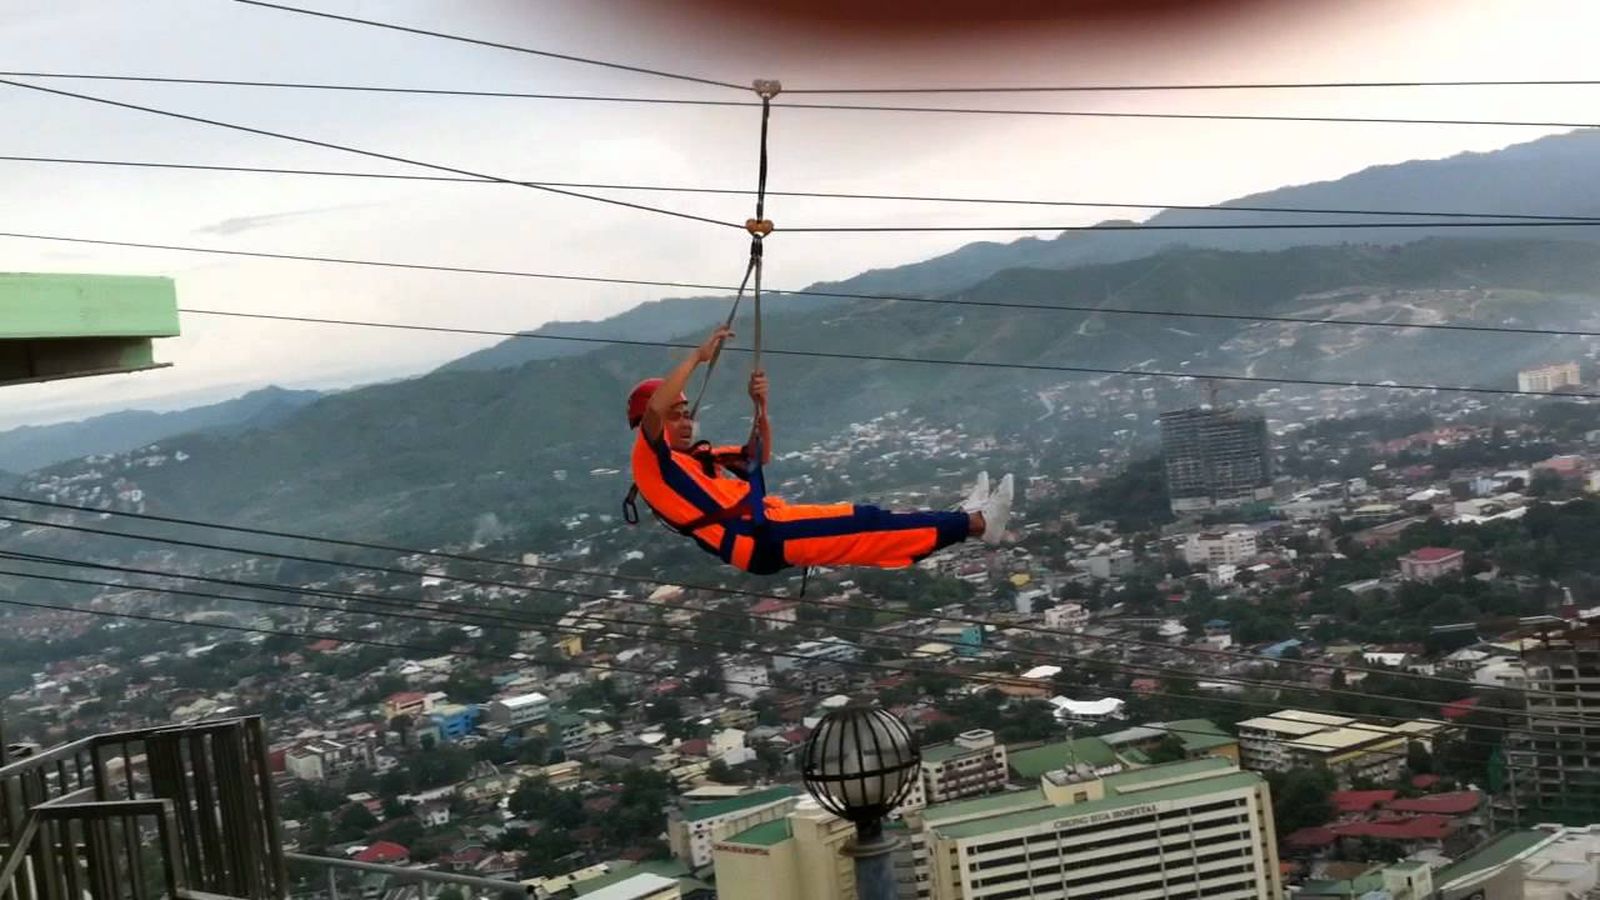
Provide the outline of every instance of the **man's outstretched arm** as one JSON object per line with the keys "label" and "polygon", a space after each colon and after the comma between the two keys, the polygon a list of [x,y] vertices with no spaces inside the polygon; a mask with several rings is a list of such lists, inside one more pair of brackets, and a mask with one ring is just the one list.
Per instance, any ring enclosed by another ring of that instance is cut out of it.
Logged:
{"label": "man's outstretched arm", "polygon": [[733,336],[732,330],[724,326],[716,329],[691,355],[686,358],[665,377],[664,382],[650,397],[641,426],[646,437],[651,440],[656,440],[661,436],[667,416],[684,391],[694,371],[701,363],[710,361],[722,343]]}

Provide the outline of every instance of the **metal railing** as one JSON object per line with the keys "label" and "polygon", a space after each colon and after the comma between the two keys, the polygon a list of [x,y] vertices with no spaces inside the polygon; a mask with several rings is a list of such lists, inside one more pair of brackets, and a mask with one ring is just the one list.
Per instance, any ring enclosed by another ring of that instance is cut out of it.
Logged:
{"label": "metal railing", "polygon": [[141,900],[158,896],[200,898],[206,895],[271,900],[287,897],[288,888],[263,726],[258,716],[102,734],[34,753],[0,766],[0,893],[10,891],[12,900]]}

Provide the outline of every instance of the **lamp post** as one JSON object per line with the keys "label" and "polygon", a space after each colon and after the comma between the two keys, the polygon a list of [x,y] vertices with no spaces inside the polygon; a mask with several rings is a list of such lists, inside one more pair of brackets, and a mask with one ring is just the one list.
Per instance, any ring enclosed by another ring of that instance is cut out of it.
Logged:
{"label": "lamp post", "polygon": [[920,775],[920,756],[914,739],[904,722],[883,709],[854,705],[827,714],[809,737],[802,751],[801,772],[808,791],[825,809],[856,824],[856,839],[844,852],[854,858],[858,900],[893,900],[898,895],[891,857],[900,841],[884,834],[884,819],[903,799]]}

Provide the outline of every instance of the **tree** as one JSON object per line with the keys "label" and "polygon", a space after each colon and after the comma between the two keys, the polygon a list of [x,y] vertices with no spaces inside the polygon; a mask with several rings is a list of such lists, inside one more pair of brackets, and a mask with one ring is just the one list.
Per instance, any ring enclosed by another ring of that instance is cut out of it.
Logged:
{"label": "tree", "polygon": [[1147,754],[1152,764],[1157,764],[1181,761],[1188,758],[1187,750],[1180,736],[1172,733],[1165,734],[1161,739]]}
{"label": "tree", "polygon": [[1330,797],[1336,787],[1336,780],[1329,770],[1318,767],[1294,769],[1286,773],[1273,773],[1269,777],[1273,802],[1275,823],[1280,837],[1306,827],[1320,825],[1331,820],[1336,812]]}
{"label": "tree", "polygon": [[436,896],[434,900],[467,900],[460,889],[451,886],[443,888]]}
{"label": "tree", "polygon": [[745,780],[737,773],[722,759],[716,759],[711,762],[708,768],[707,777],[712,781],[722,784],[739,784]]}

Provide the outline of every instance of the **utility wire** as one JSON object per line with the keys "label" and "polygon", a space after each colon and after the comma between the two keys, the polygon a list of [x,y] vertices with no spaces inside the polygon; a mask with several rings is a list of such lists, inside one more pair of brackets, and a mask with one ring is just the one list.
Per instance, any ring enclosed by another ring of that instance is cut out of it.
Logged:
{"label": "utility wire", "polygon": [[[0,78],[0,84],[48,94],[200,124],[388,161],[498,183],[529,188],[549,193],[714,225],[743,229],[742,225],[678,211],[489,175],[472,171],[290,134],[126,102],[98,96],[46,87],[21,81]],[[254,0],[236,0],[236,2],[254,2]]]}
{"label": "utility wire", "polygon": [[[1363,388],[1399,391],[1421,391],[1497,395],[1538,396],[1566,399],[1600,399],[1600,392],[1543,392],[1472,386],[1278,377],[1139,369],[1103,368],[1034,363],[1008,363],[974,360],[954,360],[839,352],[811,351],[765,347],[762,352],[775,356],[950,366],[963,368],[1178,379],[1194,379],[1261,384],[1314,386],[1340,389]],[[364,327],[470,335],[553,340],[583,343],[692,349],[698,346],[690,343],[547,335],[494,330],[283,315],[189,308],[182,308],[183,313],[259,320]],[[747,348],[725,348],[725,352],[750,352]]]}
{"label": "utility wire", "polygon": [[1517,220],[1500,222],[1459,221],[1423,222],[1357,222],[1150,224],[1120,223],[1085,225],[1030,224],[1026,225],[959,225],[937,226],[893,225],[854,226],[795,226],[775,227],[774,231],[786,233],[876,233],[977,232],[1024,232],[1041,231],[1082,232],[1241,231],[1389,229],[1530,228],[1555,226],[1562,227],[1581,227],[1600,224],[1600,220],[1579,221]]}
{"label": "utility wire", "polygon": [[[412,614],[379,613],[318,605],[159,587],[145,586],[53,575],[0,570],[0,575],[60,583],[142,592],[181,597],[256,604],[337,613],[351,613],[403,618],[448,625],[474,624],[456,620]],[[878,663],[855,660],[838,660],[835,665],[867,671],[882,671],[898,674],[946,676],[973,684],[995,687],[1015,686],[1021,681],[1017,676],[980,673],[969,673],[889,663]],[[703,641],[657,637],[652,639],[667,643],[714,650],[720,653],[729,652],[725,647]],[[1393,737],[1401,737],[1389,728],[1356,722],[1342,727]],[[514,630],[549,630],[561,634],[588,636],[581,630],[561,630],[554,626],[525,626]],[[1281,704],[1253,701],[1233,700],[1235,704],[1275,710],[1281,709]],[[1510,734],[1521,734],[1524,730],[1502,726],[1482,725],[1481,730]],[[657,674],[643,670],[594,665],[602,670]],[[808,658],[778,651],[762,650],[759,654],[802,659]],[[728,680],[724,683],[766,687],[770,685],[756,682]],[[559,664],[586,668],[589,664],[566,661]],[[1573,720],[1549,719],[1542,717],[1540,721],[1584,723]],[[1267,740],[1292,744],[1295,738]],[[1377,718],[1401,719],[1405,717],[1381,715]],[[211,627],[211,623],[185,623]],[[1111,690],[1122,691],[1131,689],[1097,689],[1093,691]],[[1496,711],[1491,708],[1479,708],[1484,712]],[[1431,706],[1425,701],[1409,701]],[[1184,695],[1163,694],[1180,698]]]}
{"label": "utility wire", "polygon": [[355,24],[486,47],[507,50],[549,58],[699,84],[748,91],[748,86],[719,80],[556,52],[391,23],[336,14],[328,12],[256,0],[235,0],[247,5],[347,23]]}
{"label": "utility wire", "polygon": [[[380,542],[362,541],[152,514],[94,508],[67,503],[0,495],[0,501],[74,512],[108,515],[127,519],[395,554],[403,556],[422,556],[474,564],[657,585],[753,599],[778,599],[831,611],[853,611],[876,614],[887,611],[877,607],[801,597],[796,598],[612,572],[595,571],[404,547]],[[1469,688],[1474,685],[1441,676],[1304,660],[1291,660],[1213,648],[1174,648],[1168,643],[1132,638],[1084,634],[1029,624],[1012,624],[1003,627],[1051,638],[1184,653],[1242,663],[1265,663],[1324,671],[1340,670],[1351,674],[1376,675]],[[905,620],[927,619],[943,623],[982,628],[1001,627],[981,618],[940,613],[894,612]],[[655,607],[650,601],[558,589],[544,589],[574,597]],[[1530,696],[1563,698],[1560,692],[1523,687],[1506,689]],[[766,616],[741,612],[736,615],[747,620],[775,624],[782,621]],[[836,625],[830,627],[878,637],[889,637],[875,630]],[[511,582],[494,582],[493,586],[515,587],[526,592],[535,588]],[[245,548],[217,545],[206,548],[249,553]],[[206,581],[215,580],[209,576],[173,574],[177,577]],[[1060,661],[1060,657],[1036,654],[1041,661]],[[93,564],[117,571],[134,571],[121,567]],[[702,614],[721,614],[721,610],[702,610]],[[331,565],[343,565],[332,560],[318,560]],[[50,559],[54,562],[68,563],[72,560]],[[352,595],[350,599],[361,599],[368,595]],[[453,576],[439,575],[442,579],[453,580]],[[45,527],[62,527],[45,522]]]}
{"label": "utility wire", "polygon": [[[66,567],[85,568],[156,578],[186,580],[215,585],[331,599],[409,611],[432,606],[439,613],[473,618],[472,624],[523,629],[566,627],[533,615],[454,600],[448,607],[442,603],[393,594],[383,595],[240,580],[165,569],[152,569],[27,553],[0,551],[0,557]],[[601,616],[579,611],[563,611],[558,620],[590,621],[598,624],[724,635],[744,641],[750,640],[749,634],[724,629],[704,631],[694,626]],[[1099,664],[1144,675],[1147,665],[1014,647],[1004,652],[1045,663]],[[831,623],[826,626],[832,633],[853,635],[867,642],[897,641],[921,643],[923,637]],[[1403,672],[1309,663],[1313,669],[1406,677],[1468,689],[1475,687],[1463,681]],[[737,611],[713,608],[698,610],[700,615],[713,615],[748,622],[783,624],[780,619]],[[637,605],[658,612],[661,606],[642,599],[609,597],[573,591],[571,597]],[[1249,683],[1247,687],[1264,687],[1267,683],[1280,690],[1296,690],[1316,694],[1328,689],[1291,682]],[[1563,697],[1558,692],[1523,688],[1510,690],[1530,696]],[[1187,649],[1128,639],[1132,644],[1182,652]],[[1199,675],[1165,668],[1155,675],[1172,678],[1174,673]],[[875,608],[840,605],[832,609],[865,609],[879,613]],[[1513,713],[1518,711],[1485,706],[1484,711]],[[1430,706],[1439,705],[1432,701],[1395,698]],[[1275,661],[1239,654],[1247,661]],[[1243,702],[1248,706],[1268,708],[1269,704]],[[407,612],[396,612],[401,618],[418,618]],[[249,554],[248,548],[235,548],[233,552]],[[327,564],[337,566],[338,562],[328,559]],[[1227,651],[1207,651],[1225,655]],[[1387,699],[1394,695],[1376,694]]]}
{"label": "utility wire", "polygon": [[[340,643],[455,657],[630,674],[659,678],[661,674],[652,670],[602,664],[532,659],[523,654],[509,655],[364,638],[335,633],[307,632],[218,623],[198,622],[156,615],[84,608],[10,599],[0,599],[0,605],[99,617],[167,624],[196,629],[208,629],[310,640],[333,640]],[[1174,728],[1164,725],[1149,724],[1141,726],[1159,732],[1215,737],[1216,732]],[[52,576],[0,571],[0,575],[51,581],[61,580]],[[768,684],[719,677],[722,683],[770,689]],[[1266,738],[1263,743],[1292,744],[1290,739]],[[1467,740],[1461,743],[1496,746],[1487,742]],[[1491,726],[1479,726],[1485,731]]]}
{"label": "utility wire", "polygon": [[[1183,113],[1164,112],[925,106],[777,101],[771,107],[795,110],[1038,117],[1314,123],[1513,127],[1581,129],[1600,127],[1593,122],[1275,114]],[[703,107],[760,107],[757,101],[553,93],[498,90],[421,88],[344,84],[26,71],[0,72],[3,77],[260,88],[423,96],[471,97]],[[786,93],[806,93],[789,89]]]}
{"label": "utility wire", "polygon": [[[998,205],[1044,206],[1101,209],[1173,210],[1221,213],[1282,213],[1287,214],[1389,216],[1407,217],[1552,221],[1586,223],[1600,222],[1600,216],[1482,212],[1290,207],[1224,204],[1220,205],[1114,202],[986,197],[768,190],[766,195],[798,198]],[[373,179],[439,183],[494,184],[499,182],[477,178],[255,166],[198,164],[78,158],[0,155],[0,161],[148,169]],[[566,188],[721,195],[754,196],[755,190],[747,189],[625,183],[568,182],[539,179],[524,183]]]}
{"label": "utility wire", "polygon": [[786,89],[786,93],[807,94],[895,94],[1127,92],[1227,91],[1244,90],[1293,90],[1470,87],[1587,86],[1600,85],[1600,80],[1569,79],[1473,80],[1400,80],[1378,81],[1177,83],[1117,83],[1041,86],[876,87],[816,88]]}
{"label": "utility wire", "polygon": [[[11,516],[0,516],[1,521],[125,539],[262,557],[416,577],[417,573],[394,567],[357,563],[181,539],[127,533]],[[1110,664],[1127,671],[1163,677],[1193,677],[1191,671],[1147,664],[1120,662],[1114,663],[1065,653],[1054,661],[1095,662]],[[1346,696],[1359,699],[1409,703],[1431,708],[1438,705],[1433,701],[1399,697],[1338,688],[1306,687],[1302,689],[1332,696]],[[1228,675],[1208,675],[1207,680],[1231,684],[1277,690],[1283,689],[1283,683]],[[451,577],[455,581],[577,596],[586,596],[579,592],[535,588],[511,582],[499,582],[486,579]],[[593,619],[613,624],[652,626],[653,622],[589,616]],[[1480,711],[1522,716],[1526,711],[1479,706]],[[1545,717],[1548,721],[1579,725],[1590,725],[1590,720]],[[806,658],[794,654],[768,650],[768,654]],[[589,599],[615,600],[604,595],[588,594]]]}
{"label": "utility wire", "polygon": [[[1418,323],[1363,319],[1287,316],[1091,306],[1083,305],[981,300],[953,297],[935,297],[812,290],[768,289],[767,293],[787,295],[937,305],[1136,316],[1268,322],[1347,327],[1538,335],[1564,337],[1600,337],[1600,331],[1450,323]],[[352,258],[239,250],[211,247],[113,240],[0,231],[0,238],[183,252],[236,257],[504,277],[517,277],[569,282],[735,292],[737,285],[681,281],[637,279]],[[538,339],[585,341],[580,337],[564,337],[518,332],[513,335]],[[206,315],[229,315],[225,311],[192,309],[183,311]],[[491,335],[504,335],[513,333],[490,331],[468,331]],[[414,327],[371,323],[375,327]],[[252,313],[236,313],[242,317],[253,317]],[[332,320],[330,324],[347,324],[342,320]],[[428,331],[433,326],[413,326]]]}

